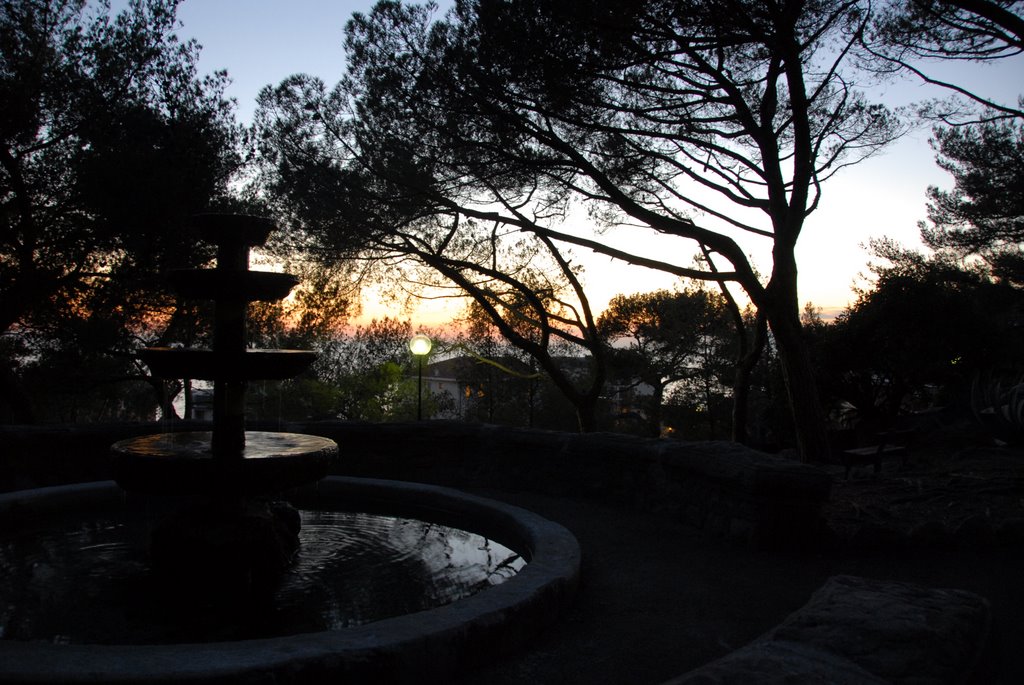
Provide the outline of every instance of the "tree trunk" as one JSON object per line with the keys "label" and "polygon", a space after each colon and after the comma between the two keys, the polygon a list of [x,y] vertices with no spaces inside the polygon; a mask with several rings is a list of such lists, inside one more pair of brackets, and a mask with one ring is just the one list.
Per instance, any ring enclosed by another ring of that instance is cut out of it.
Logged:
{"label": "tree trunk", "polygon": [[531,377],[528,382],[528,411],[527,428],[534,428],[537,390],[537,382],[533,375],[535,371],[535,367],[531,358]]}
{"label": "tree trunk", "polygon": [[794,250],[803,219],[790,208],[785,217],[774,220],[776,240],[773,252],[773,273],[768,284],[754,303],[763,314],[774,336],[791,413],[799,457],[804,463],[826,461],[830,452],[825,421],[814,373],[803,334],[798,293],[798,271]]}
{"label": "tree trunk", "polygon": [[596,417],[596,398],[592,398],[588,395],[581,395],[574,403],[575,408],[578,421],[578,428],[581,433],[587,433],[594,432],[597,426]]}
{"label": "tree trunk", "polygon": [[742,328],[742,316],[740,320],[740,328],[737,333],[740,338],[741,344],[733,381],[732,430],[732,440],[741,444],[748,444],[749,440],[748,428],[749,418],[749,400],[751,379],[754,369],[761,358],[767,335],[767,326],[764,316],[759,314],[756,318],[753,343],[746,350],[746,333]]}
{"label": "tree trunk", "polygon": [[193,419],[195,414],[192,379],[183,379],[184,405],[184,419]]}
{"label": "tree trunk", "polygon": [[167,384],[164,380],[149,376],[144,379],[155,391],[157,398],[157,403],[161,413],[161,419],[165,421],[176,421],[180,419],[173,405],[173,395],[168,392]]}
{"label": "tree trunk", "polygon": [[799,321],[790,321],[791,317],[773,318],[770,314],[768,320],[774,335],[782,368],[796,436],[798,453],[802,462],[820,462],[826,460],[830,450],[814,374],[802,335]]}
{"label": "tree trunk", "polygon": [[717,436],[716,425],[712,403],[712,396],[710,379],[705,375],[703,382],[704,388],[704,393],[705,411],[708,421],[708,426],[709,432],[707,437],[711,440],[716,440]]}
{"label": "tree trunk", "polygon": [[650,403],[650,409],[648,421],[648,433],[650,437],[660,437],[661,433],[661,425],[663,413],[664,389],[664,385],[659,381],[652,383],[653,391]]}
{"label": "tree trunk", "polygon": [[[720,281],[718,285],[727,305],[727,309],[733,322],[737,344],[736,363],[732,388],[733,400],[731,411],[731,440],[741,444],[748,444],[749,440],[748,430],[750,385],[753,371],[761,357],[767,337],[767,322],[762,310],[758,309],[755,319],[753,340],[748,343],[746,323],[736,300],[725,281]],[[717,273],[711,251],[703,244],[701,250],[710,270]]]}
{"label": "tree trunk", "polygon": [[4,362],[0,367],[0,394],[3,398],[3,403],[8,405],[12,423],[21,424],[34,424],[36,420],[29,397],[16,373]]}

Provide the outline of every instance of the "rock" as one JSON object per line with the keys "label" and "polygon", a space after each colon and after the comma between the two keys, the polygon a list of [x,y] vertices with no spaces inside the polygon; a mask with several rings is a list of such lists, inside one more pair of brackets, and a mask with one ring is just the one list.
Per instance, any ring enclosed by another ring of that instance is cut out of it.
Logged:
{"label": "rock", "polygon": [[755,642],[703,667],[663,685],[747,685],[752,682],[761,685],[790,685],[796,683],[827,683],[831,685],[887,685],[885,681],[863,670],[852,661],[832,654],[791,642]]}
{"label": "rock", "polygon": [[712,663],[667,682],[665,685],[720,685],[800,683],[922,685],[976,682],[988,644],[991,619],[990,606],[985,599],[964,591],[926,588],[916,585],[846,576],[831,577],[811,598],[808,603],[769,632],[748,645]]}
{"label": "rock", "polygon": [[790,685],[798,683],[819,683],[859,685],[887,685],[886,681],[866,671],[853,662],[819,650],[811,649],[796,643],[776,641],[754,643],[705,666],[668,682],[662,685],[747,685],[754,682],[760,685]]}
{"label": "rock", "polygon": [[853,662],[886,681],[919,685],[967,681],[987,643],[991,619],[989,604],[985,599],[966,591],[928,588],[912,584],[868,579],[850,576],[835,576],[815,593],[807,604],[770,632],[766,639],[796,642],[840,656]]}

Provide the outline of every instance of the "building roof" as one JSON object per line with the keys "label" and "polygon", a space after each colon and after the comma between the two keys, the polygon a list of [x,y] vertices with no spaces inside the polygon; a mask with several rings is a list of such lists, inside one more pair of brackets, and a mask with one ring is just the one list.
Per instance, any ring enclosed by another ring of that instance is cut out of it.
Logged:
{"label": "building roof", "polygon": [[424,377],[439,378],[456,380],[476,376],[483,365],[490,364],[495,366],[497,370],[508,370],[511,374],[527,376],[536,373],[529,365],[517,358],[509,356],[504,356],[493,358],[482,358],[465,355],[429,363],[424,368]]}

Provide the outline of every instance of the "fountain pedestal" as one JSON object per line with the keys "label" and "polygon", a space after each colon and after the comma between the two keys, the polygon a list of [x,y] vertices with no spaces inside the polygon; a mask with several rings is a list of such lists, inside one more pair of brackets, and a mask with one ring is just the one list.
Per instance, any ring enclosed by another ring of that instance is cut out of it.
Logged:
{"label": "fountain pedestal", "polygon": [[175,600],[187,604],[243,604],[256,598],[269,597],[275,589],[281,576],[290,566],[299,547],[300,515],[289,503],[252,498],[207,498],[186,507],[163,521],[152,531],[150,563],[160,585],[175,596]]}
{"label": "fountain pedestal", "polygon": [[215,386],[213,431],[157,434],[123,440],[111,446],[115,479],[126,491],[155,495],[199,496],[154,529],[151,554],[154,571],[188,587],[213,588],[215,594],[231,589],[260,590],[273,585],[274,578],[287,567],[298,546],[299,517],[291,505],[266,501],[269,496],[324,478],[338,453],[334,441],[314,435],[245,431],[245,393],[248,380],[291,378],[307,368],[316,355],[302,350],[248,350],[246,343],[246,315],[249,302],[282,300],[298,282],[292,275],[249,271],[249,248],[264,244],[274,225],[264,218],[237,215],[203,215],[196,218],[196,227],[218,248],[216,269],[176,271],[169,280],[181,296],[215,301],[212,350],[149,348],[139,353],[155,377],[213,380]]}

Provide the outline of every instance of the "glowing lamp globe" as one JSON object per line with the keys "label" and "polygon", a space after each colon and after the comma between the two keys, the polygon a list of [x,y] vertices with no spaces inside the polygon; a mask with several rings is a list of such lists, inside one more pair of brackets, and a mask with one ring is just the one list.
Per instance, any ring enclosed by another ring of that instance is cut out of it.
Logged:
{"label": "glowing lamp globe", "polygon": [[422,334],[419,334],[412,337],[409,343],[409,348],[412,354],[418,356],[422,356],[428,354],[432,347],[432,341],[430,337]]}

